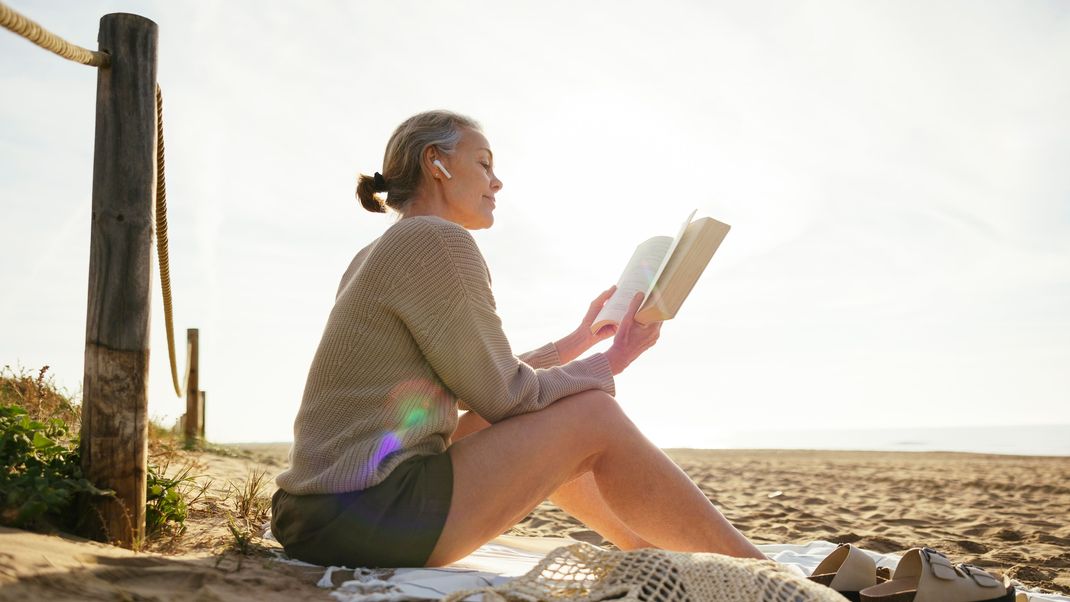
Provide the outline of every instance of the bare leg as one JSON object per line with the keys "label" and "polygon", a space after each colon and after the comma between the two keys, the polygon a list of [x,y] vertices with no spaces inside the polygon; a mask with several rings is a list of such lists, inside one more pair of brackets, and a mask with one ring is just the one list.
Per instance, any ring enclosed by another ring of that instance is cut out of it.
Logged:
{"label": "bare leg", "polygon": [[638,535],[615,515],[606,503],[599,490],[593,474],[588,472],[558,488],[549,499],[565,511],[607,539],[622,550],[640,549],[655,546]]}
{"label": "bare leg", "polygon": [[485,420],[473,411],[468,411],[460,414],[458,425],[451,438],[451,442],[455,442],[471,434],[482,430],[490,426],[490,423]]}
{"label": "bare leg", "polygon": [[[556,505],[611,542],[624,551],[654,546],[637,535],[611,511],[599,491],[592,473],[588,472],[560,486],[549,498]],[[455,441],[491,426],[475,412],[465,412],[461,417],[453,437]]]}
{"label": "bare leg", "polygon": [[717,552],[737,556],[760,558],[765,557],[726,520],[691,480],[669,458],[641,434],[621,410],[614,399],[601,391],[589,391],[564,398],[540,411],[513,417],[457,440],[449,449],[455,472],[452,505],[442,533],[427,565],[439,566],[459,559],[523,519],[532,509],[566,483],[591,471],[598,489],[612,513],[640,537],[660,548],[681,551]]}

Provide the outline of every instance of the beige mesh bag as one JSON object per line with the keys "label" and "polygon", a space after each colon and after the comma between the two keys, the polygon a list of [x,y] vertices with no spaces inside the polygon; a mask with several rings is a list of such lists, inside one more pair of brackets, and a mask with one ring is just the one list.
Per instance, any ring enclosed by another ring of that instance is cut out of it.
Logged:
{"label": "beige mesh bag", "polygon": [[799,577],[774,561],[736,558],[710,553],[683,553],[652,549],[644,549],[625,552],[605,550],[583,542],[553,550],[534,568],[526,574],[500,586],[454,593],[446,601],[458,602],[480,593],[484,602],[557,600],[578,602],[610,600],[656,602],[740,602],[843,602],[843,598],[832,589]]}

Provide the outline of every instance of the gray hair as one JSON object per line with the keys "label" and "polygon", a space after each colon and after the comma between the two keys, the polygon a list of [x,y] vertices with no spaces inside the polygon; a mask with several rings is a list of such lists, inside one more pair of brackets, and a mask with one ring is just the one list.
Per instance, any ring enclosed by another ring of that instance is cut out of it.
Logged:
{"label": "gray hair", "polygon": [[[358,179],[356,195],[366,210],[383,214],[388,207],[400,212],[417,190],[423,176],[422,157],[427,148],[433,147],[445,154],[452,154],[460,140],[463,127],[481,132],[481,125],[469,117],[445,110],[435,110],[417,114],[407,119],[398,126],[387,143],[383,161],[382,181],[378,187],[373,176],[361,174]],[[387,192],[385,201],[378,192]]]}

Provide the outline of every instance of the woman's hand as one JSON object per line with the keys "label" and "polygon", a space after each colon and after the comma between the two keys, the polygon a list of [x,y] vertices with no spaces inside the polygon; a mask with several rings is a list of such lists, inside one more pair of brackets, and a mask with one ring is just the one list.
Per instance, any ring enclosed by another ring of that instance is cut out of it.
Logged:
{"label": "woman's hand", "polygon": [[616,333],[616,326],[612,325],[607,325],[603,327],[595,334],[591,334],[591,328],[595,319],[608,299],[613,295],[617,288],[615,284],[599,295],[590,305],[589,309],[577,331],[585,334],[589,340],[588,349],[596,343],[611,337]]}
{"label": "woman's hand", "polygon": [[604,353],[615,376],[623,371],[633,360],[655,344],[660,335],[661,321],[644,326],[635,321],[634,317],[644,298],[643,293],[637,292],[633,298],[615,336],[613,345]]}
{"label": "woman's hand", "polygon": [[605,326],[593,335],[590,330],[594,321],[606,302],[616,290],[616,284],[599,295],[591,304],[579,327],[573,332],[564,338],[555,342],[560,360],[562,364],[567,363],[580,356],[597,343],[613,336],[616,331],[616,327],[611,325]]}

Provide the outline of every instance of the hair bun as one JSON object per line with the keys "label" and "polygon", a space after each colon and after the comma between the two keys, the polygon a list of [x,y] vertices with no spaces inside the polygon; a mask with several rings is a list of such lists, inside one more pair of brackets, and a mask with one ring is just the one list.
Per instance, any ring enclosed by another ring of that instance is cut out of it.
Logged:
{"label": "hair bun", "polygon": [[373,184],[375,192],[387,192],[388,188],[387,183],[385,179],[379,172],[375,172],[373,178]]}
{"label": "hair bun", "polygon": [[365,209],[371,212],[378,213],[383,213],[386,211],[383,200],[378,195],[378,189],[375,184],[375,177],[360,174],[356,190],[356,195]]}

